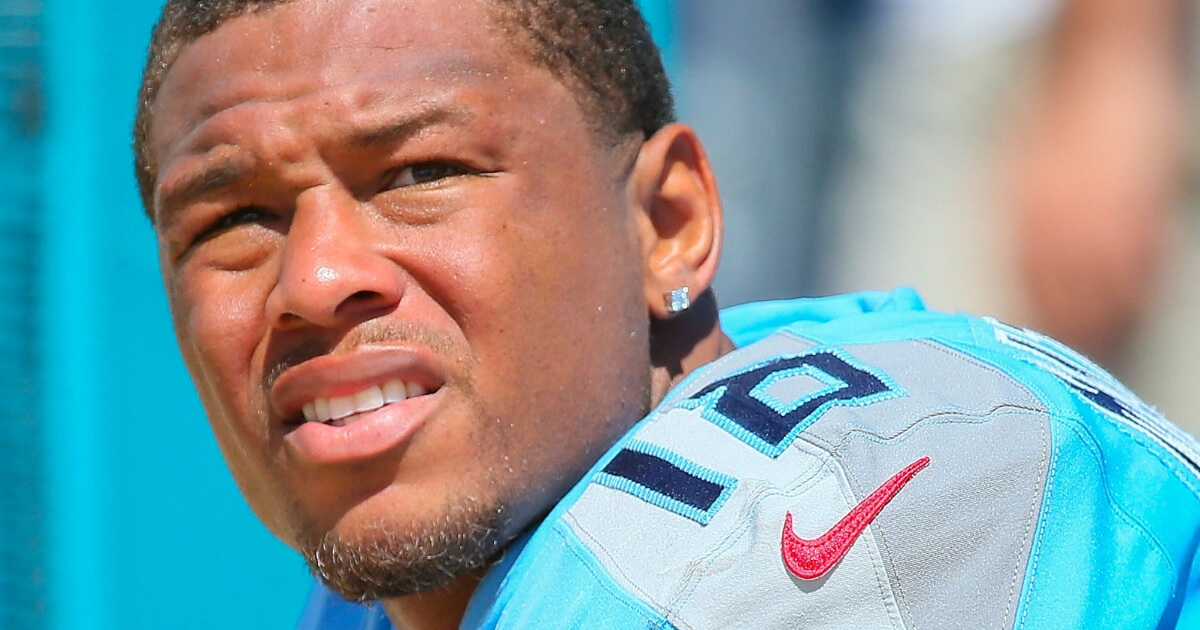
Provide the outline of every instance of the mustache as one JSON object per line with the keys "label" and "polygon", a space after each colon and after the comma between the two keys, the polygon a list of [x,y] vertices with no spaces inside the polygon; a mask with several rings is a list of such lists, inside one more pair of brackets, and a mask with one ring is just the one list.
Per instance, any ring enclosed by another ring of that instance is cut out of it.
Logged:
{"label": "mustache", "polygon": [[263,380],[264,391],[269,393],[275,381],[289,369],[317,357],[334,354],[348,354],[363,346],[392,344],[397,345],[411,345],[428,348],[436,355],[447,362],[447,379],[453,379],[464,373],[463,369],[470,360],[469,350],[448,335],[415,324],[398,322],[377,322],[362,325],[351,330],[339,339],[313,338],[305,340],[282,352],[265,370]]}

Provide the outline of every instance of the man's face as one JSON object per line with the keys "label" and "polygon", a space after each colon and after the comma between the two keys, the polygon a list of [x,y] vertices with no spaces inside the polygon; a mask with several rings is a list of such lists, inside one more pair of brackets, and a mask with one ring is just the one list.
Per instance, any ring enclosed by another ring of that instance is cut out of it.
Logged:
{"label": "man's face", "polygon": [[[170,71],[155,103],[151,148],[159,175],[154,205],[162,269],[180,345],[225,458],[252,508],[278,537],[310,554],[323,543],[322,564],[399,553],[398,566],[441,555],[465,554],[472,565],[538,517],[648,405],[649,362],[641,244],[623,179],[636,148],[611,149],[599,144],[573,95],[547,71],[526,60],[490,18],[485,0],[302,0],[234,19],[187,48]],[[386,586],[364,586],[369,597],[396,595]],[[461,569],[452,561],[432,572]]]}

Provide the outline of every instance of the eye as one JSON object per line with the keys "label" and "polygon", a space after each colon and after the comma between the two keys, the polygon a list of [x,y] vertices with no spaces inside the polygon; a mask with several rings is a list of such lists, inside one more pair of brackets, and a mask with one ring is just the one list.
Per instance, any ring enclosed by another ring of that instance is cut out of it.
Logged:
{"label": "eye", "polygon": [[384,190],[406,187],[429,183],[455,176],[472,172],[463,166],[448,162],[423,162],[421,163],[413,164],[392,172],[385,181]]}
{"label": "eye", "polygon": [[198,233],[194,239],[192,244],[199,244],[216,236],[225,231],[243,224],[258,223],[272,219],[276,216],[266,208],[259,206],[242,207],[222,216]]}

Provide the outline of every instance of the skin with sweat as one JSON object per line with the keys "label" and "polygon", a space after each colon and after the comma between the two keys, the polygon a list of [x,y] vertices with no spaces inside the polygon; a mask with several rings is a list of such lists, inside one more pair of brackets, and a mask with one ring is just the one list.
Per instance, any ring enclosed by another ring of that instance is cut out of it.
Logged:
{"label": "skin with sweat", "polygon": [[[180,346],[224,455],[252,509],[276,536],[297,549],[328,539],[368,547],[383,535],[433,545],[448,537],[472,541],[488,556],[545,513],[612,443],[688,372],[728,350],[708,290],[720,246],[720,209],[707,161],[691,129],[672,124],[644,143],[639,134],[616,143],[600,140],[573,93],[545,69],[527,60],[490,18],[485,0],[333,1],[301,0],[234,19],[188,46],[171,69],[153,106],[151,148],[157,174],[153,211],[164,278]],[[477,570],[427,593],[385,599],[392,620],[409,627],[456,626]],[[400,381],[413,396],[327,423],[304,421],[303,407],[357,394]],[[703,297],[693,311],[667,323],[661,294],[684,284]]]}

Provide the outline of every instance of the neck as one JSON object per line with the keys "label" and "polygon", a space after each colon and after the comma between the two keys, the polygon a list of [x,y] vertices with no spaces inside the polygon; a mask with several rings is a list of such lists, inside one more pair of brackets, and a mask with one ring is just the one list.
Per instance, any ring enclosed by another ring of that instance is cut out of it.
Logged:
{"label": "neck", "polygon": [[404,597],[386,600],[382,603],[387,616],[398,630],[453,630],[458,628],[466,610],[468,602],[478,585],[484,571],[481,569],[476,572],[460,576],[446,585],[424,592]]}

